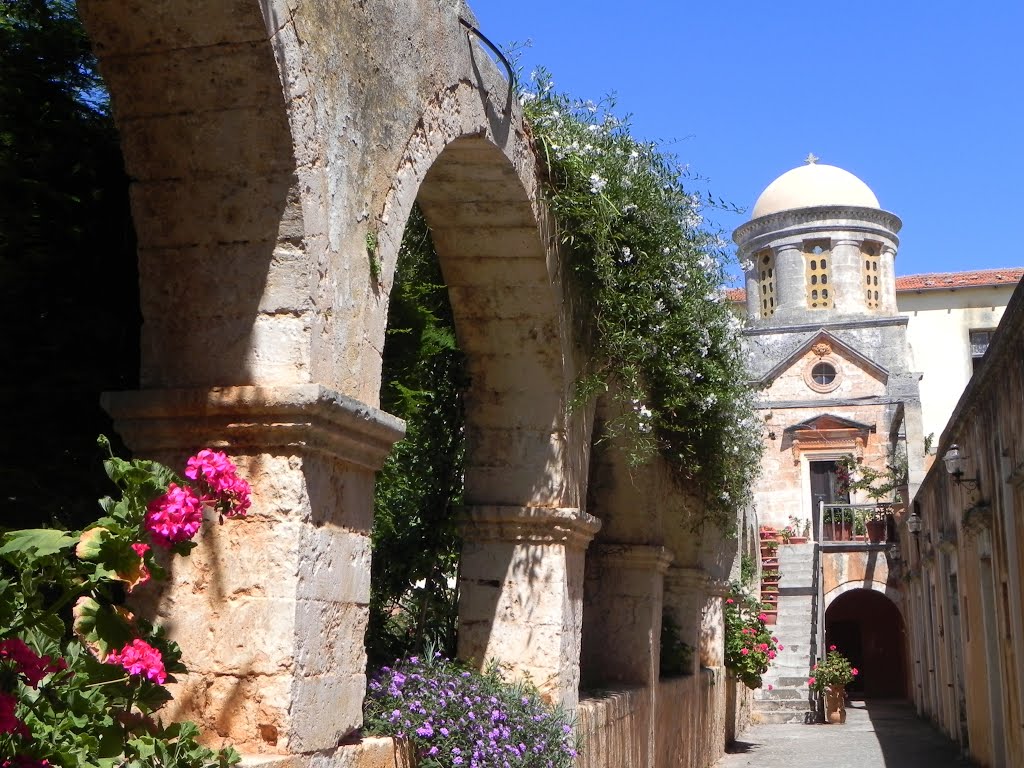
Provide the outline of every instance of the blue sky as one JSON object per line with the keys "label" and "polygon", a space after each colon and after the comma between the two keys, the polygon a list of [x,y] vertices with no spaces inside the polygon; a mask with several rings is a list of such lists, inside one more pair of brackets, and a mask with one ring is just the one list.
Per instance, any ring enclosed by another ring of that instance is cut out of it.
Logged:
{"label": "blue sky", "polygon": [[[503,47],[512,41],[533,41],[520,55],[526,73],[539,64],[551,70],[557,88],[583,99],[616,93],[620,113],[631,113],[636,136],[667,141],[672,151],[708,180],[710,192],[748,210],[766,185],[812,153],[859,176],[873,189],[883,207],[903,218],[897,274],[1024,265],[1024,253],[1016,252],[1016,226],[1024,206],[1024,45],[1018,40],[1024,27],[1024,1],[997,0],[968,9],[962,2],[837,1],[756,3],[729,1],[700,3],[642,0],[626,3],[601,0],[469,0],[484,34]],[[730,232],[746,217],[715,214],[718,223]]]}

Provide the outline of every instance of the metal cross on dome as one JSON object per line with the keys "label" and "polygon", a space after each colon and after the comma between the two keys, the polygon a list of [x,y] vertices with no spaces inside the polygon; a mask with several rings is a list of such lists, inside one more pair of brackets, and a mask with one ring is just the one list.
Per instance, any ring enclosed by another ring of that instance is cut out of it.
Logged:
{"label": "metal cross on dome", "polygon": [[812,153],[809,153],[805,160],[805,164],[816,164],[819,158]]}

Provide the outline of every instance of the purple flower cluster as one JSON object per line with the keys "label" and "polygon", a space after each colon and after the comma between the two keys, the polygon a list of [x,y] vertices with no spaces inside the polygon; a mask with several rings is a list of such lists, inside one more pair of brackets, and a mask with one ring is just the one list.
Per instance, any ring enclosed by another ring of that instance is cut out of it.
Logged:
{"label": "purple flower cluster", "polygon": [[380,670],[370,681],[364,707],[365,722],[368,732],[410,740],[416,750],[421,768],[464,766],[468,768],[572,768],[577,753],[576,740],[565,713],[544,703],[536,690],[528,686],[503,682],[495,667],[482,674],[437,656],[424,660],[415,657]]}

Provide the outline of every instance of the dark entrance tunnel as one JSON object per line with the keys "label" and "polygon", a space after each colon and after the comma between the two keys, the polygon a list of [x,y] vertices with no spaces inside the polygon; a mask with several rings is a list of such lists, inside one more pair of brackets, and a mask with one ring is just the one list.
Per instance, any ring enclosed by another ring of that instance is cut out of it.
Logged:
{"label": "dark entrance tunnel", "polygon": [[855,589],[840,595],[827,608],[825,617],[826,631],[826,646],[835,645],[861,673],[847,689],[854,697],[873,698],[905,698],[907,689],[905,655],[905,632],[903,619],[894,603],[884,595],[868,589]]}

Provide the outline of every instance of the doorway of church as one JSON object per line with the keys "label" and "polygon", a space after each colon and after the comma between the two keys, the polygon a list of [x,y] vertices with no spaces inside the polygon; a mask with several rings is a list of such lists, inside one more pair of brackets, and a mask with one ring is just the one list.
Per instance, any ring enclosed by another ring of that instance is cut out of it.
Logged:
{"label": "doorway of church", "polygon": [[819,520],[821,512],[821,504],[848,504],[850,499],[849,492],[841,490],[841,486],[837,474],[838,464],[836,460],[817,460],[809,462],[812,520],[812,528],[816,537],[819,530]]}
{"label": "doorway of church", "polygon": [[833,645],[848,658],[860,673],[847,689],[854,697],[873,698],[906,698],[907,692],[905,629],[903,619],[896,605],[885,595],[869,589],[858,588],[840,595],[828,607],[825,615],[826,647]]}

